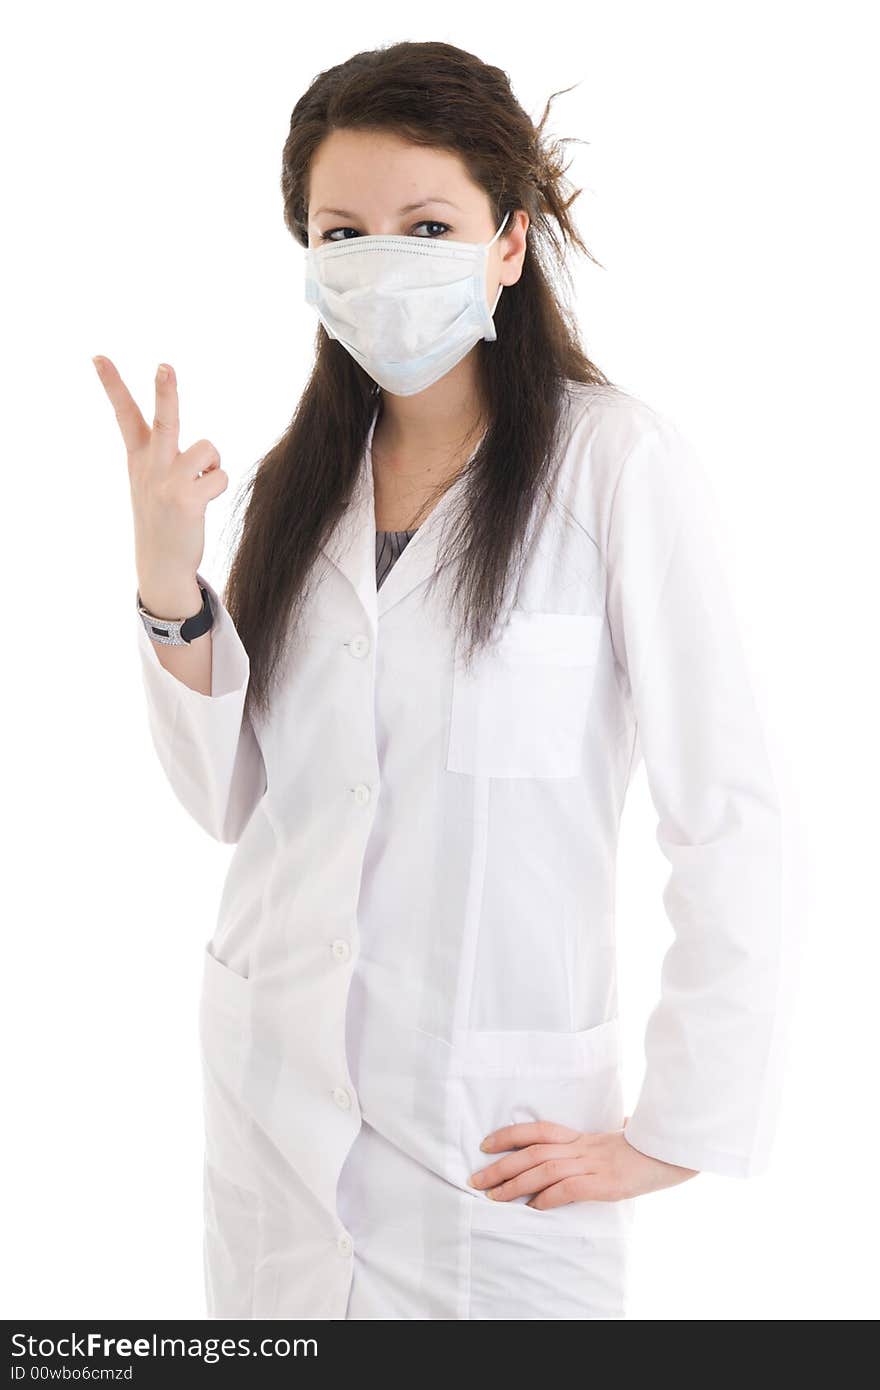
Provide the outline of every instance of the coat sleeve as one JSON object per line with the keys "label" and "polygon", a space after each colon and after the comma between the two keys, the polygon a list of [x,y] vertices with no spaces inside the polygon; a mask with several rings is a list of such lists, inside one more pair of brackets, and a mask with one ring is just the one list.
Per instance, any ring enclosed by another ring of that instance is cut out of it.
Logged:
{"label": "coat sleeve", "polygon": [[161,766],[179,802],[208,834],[221,842],[234,843],[239,839],[266,788],[266,772],[261,750],[244,707],[249,678],[249,658],[229,613],[216,589],[200,573],[197,580],[208,589],[216,618],[212,630],[212,695],[196,692],[164,668],[139,614],[135,613],[138,646],[151,735]]}
{"label": "coat sleeve", "polygon": [[644,1038],[646,1068],[638,1097],[623,1135],[636,1149],[670,1163],[731,1176],[747,1176],[766,1169],[774,1129],[781,1053],[782,819],[776,779],[757,707],[719,545],[715,496],[692,445],[670,421],[660,416],[638,436],[618,472],[609,513],[607,547],[607,607],[618,673],[635,717],[634,768],[642,757],[657,818],[656,840],[670,867],[662,898],[674,935],[663,959],[658,1001],[647,1022]]}

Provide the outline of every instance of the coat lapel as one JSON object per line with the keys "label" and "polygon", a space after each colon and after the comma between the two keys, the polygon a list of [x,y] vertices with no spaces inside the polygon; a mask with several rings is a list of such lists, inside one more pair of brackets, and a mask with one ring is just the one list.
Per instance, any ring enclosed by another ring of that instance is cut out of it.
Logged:
{"label": "coat lapel", "polygon": [[346,510],[322,548],[324,553],[351,584],[363,608],[374,636],[379,618],[435,572],[438,560],[443,521],[451,499],[463,485],[463,476],[458,476],[407,544],[378,591],[376,587],[376,541],[375,508],[372,462],[372,441],[378,417],[377,405],[367,436],[352,497]]}
{"label": "coat lapel", "polygon": [[349,503],[322,548],[324,554],[351,584],[365,612],[374,637],[377,624],[377,594],[375,578],[375,516],[371,453],[372,438],[378,415],[377,405],[369,430]]}

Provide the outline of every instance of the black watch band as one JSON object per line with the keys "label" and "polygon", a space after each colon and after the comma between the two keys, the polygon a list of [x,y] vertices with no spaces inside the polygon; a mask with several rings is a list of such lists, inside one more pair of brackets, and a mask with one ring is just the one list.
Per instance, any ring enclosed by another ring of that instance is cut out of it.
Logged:
{"label": "black watch band", "polygon": [[214,616],[210,596],[206,587],[200,582],[198,586],[202,595],[202,607],[198,613],[184,619],[164,619],[151,613],[142,606],[139,591],[137,595],[137,607],[149,635],[157,642],[172,645],[188,644],[211,629],[214,621]]}

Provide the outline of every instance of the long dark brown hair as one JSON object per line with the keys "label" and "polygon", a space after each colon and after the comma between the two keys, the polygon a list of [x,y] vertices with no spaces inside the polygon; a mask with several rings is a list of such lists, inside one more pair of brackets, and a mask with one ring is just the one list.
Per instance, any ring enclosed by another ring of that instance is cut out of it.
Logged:
{"label": "long dark brown hair", "polygon": [[[467,468],[450,540],[439,560],[441,570],[453,563],[452,603],[460,610],[459,631],[471,652],[490,638],[504,604],[511,575],[522,559],[539,492],[547,495],[558,443],[565,380],[613,385],[585,353],[561,278],[572,288],[564,248],[573,245],[599,265],[579,236],[568,210],[582,190],[572,190],[561,158],[563,141],[543,137],[553,93],[537,128],[514,97],[506,72],[444,42],[400,42],[357,54],[319,74],[294,106],[283,151],[281,185],[286,226],[302,247],[308,247],[308,180],[311,160],[322,140],[337,128],[391,132],[411,142],[458,154],[472,179],[486,191],[498,226],[506,212],[524,208],[530,220],[521,277],[501,295],[495,314],[497,341],[477,343],[477,373],[489,425]],[[366,371],[318,324],[314,368],[285,433],[256,464],[232,510],[245,510],[223,597],[251,660],[247,711],[266,714],[280,662],[305,601],[312,564],[348,502],[381,393]]]}

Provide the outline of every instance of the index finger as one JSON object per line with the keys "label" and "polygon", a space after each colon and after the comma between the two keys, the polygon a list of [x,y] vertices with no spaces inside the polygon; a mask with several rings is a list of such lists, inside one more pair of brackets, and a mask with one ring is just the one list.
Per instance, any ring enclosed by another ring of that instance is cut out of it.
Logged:
{"label": "index finger", "polygon": [[548,1121],[519,1122],[505,1126],[487,1135],[480,1144],[480,1149],[485,1152],[492,1152],[520,1147],[538,1143],[560,1144],[572,1141],[580,1137],[580,1132],[575,1129],[557,1122]]}
{"label": "index finger", "polygon": [[143,416],[113,363],[107,357],[97,356],[92,359],[106,393],[113,406],[126,448],[129,454],[145,446],[149,442],[150,430]]}

